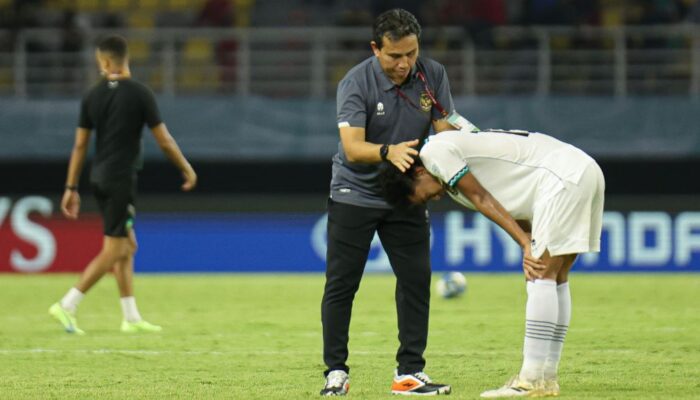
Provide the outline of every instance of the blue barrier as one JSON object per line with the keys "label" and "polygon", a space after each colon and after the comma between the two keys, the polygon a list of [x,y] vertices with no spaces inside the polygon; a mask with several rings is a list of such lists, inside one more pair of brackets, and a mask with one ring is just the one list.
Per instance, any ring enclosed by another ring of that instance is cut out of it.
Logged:
{"label": "blue barrier", "polygon": [[[275,213],[209,214],[143,214],[138,217],[136,228],[140,247],[135,259],[137,272],[319,272],[325,269],[325,237],[326,215],[305,213]],[[665,212],[623,212],[611,211],[605,213],[600,254],[587,254],[579,258],[574,269],[578,271],[615,272],[700,272],[700,211],[672,214]],[[519,248],[506,233],[479,214],[457,211],[432,214],[432,268],[437,271],[456,270],[475,272],[519,272],[521,256]],[[366,270],[371,271],[390,271],[388,259],[375,236]]]}

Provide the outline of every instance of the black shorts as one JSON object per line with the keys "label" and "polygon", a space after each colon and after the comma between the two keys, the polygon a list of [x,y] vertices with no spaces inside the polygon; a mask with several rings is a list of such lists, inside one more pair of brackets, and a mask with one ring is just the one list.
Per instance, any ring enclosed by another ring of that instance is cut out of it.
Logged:
{"label": "black shorts", "polygon": [[135,215],[135,208],[134,204],[136,191],[136,179],[96,183],[92,182],[93,192],[98,204],[103,221],[103,230],[105,236],[118,237],[126,237],[133,224]]}

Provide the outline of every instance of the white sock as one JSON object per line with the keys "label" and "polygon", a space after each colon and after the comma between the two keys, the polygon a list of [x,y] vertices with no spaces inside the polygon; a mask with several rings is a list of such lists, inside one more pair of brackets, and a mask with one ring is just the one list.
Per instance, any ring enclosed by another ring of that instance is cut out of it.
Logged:
{"label": "white sock", "polygon": [[60,305],[66,310],[72,313],[75,313],[79,304],[84,297],[84,293],[74,287],[72,287],[60,301]]}
{"label": "white sock", "polygon": [[122,297],[120,300],[124,319],[129,322],[140,322],[142,319],[136,305],[135,297],[131,296],[126,297]]}
{"label": "white sock", "polygon": [[554,280],[542,280],[538,279],[533,282],[528,282],[528,297],[526,307],[526,328],[523,351],[524,358],[522,367],[519,375],[521,379],[533,382],[543,378],[543,372],[544,364],[550,350],[550,344],[554,336],[557,321],[558,307],[556,283]]}
{"label": "white sock", "polygon": [[557,325],[552,342],[550,344],[550,350],[544,366],[544,378],[550,380],[557,380],[558,367],[561,356],[563,346],[571,317],[571,308],[572,310],[571,296],[568,281],[557,286],[558,312]]}

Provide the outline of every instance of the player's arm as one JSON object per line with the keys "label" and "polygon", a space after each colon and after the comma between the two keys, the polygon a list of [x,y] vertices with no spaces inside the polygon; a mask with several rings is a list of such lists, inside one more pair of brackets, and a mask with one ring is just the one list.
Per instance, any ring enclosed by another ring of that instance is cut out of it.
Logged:
{"label": "player's arm", "polygon": [[165,124],[161,122],[157,125],[151,128],[152,133],[158,145],[166,156],[182,173],[184,181],[182,188],[183,191],[190,191],[196,186],[197,180],[197,176],[194,170],[182,153],[176,142],[169,132]]}
{"label": "player's arm", "polygon": [[[382,145],[368,142],[365,139],[365,129],[358,127],[340,127],[340,136],[344,151],[348,161],[360,163],[378,163],[382,161],[380,153]],[[420,142],[417,139],[388,146],[387,160],[393,164],[404,173],[414,161],[414,157],[418,156],[418,152],[414,147]]]}
{"label": "player's arm", "polygon": [[61,209],[64,215],[68,218],[73,219],[77,219],[80,209],[80,196],[78,191],[79,181],[89,145],[90,129],[79,127],[76,130],[75,139],[69,163],[64,192],[61,203]]}
{"label": "player's arm", "polygon": [[516,221],[523,231],[527,233],[531,233],[532,229],[531,222],[528,220],[516,220]]}
{"label": "player's arm", "polygon": [[532,258],[530,247],[530,238],[517,222],[505,209],[478,181],[472,174],[467,174],[458,181],[456,187],[460,192],[466,196],[476,209],[503,229],[518,243],[523,250],[524,254],[524,261],[523,266],[525,274],[528,280],[540,278],[546,267],[536,259]]}
{"label": "player's arm", "polygon": [[452,98],[448,75],[443,65],[436,81],[435,95],[440,107],[433,105],[432,116],[432,126],[435,133],[445,132],[443,131],[462,130],[470,131],[479,130],[476,126],[457,113],[454,107],[454,103]]}
{"label": "player's arm", "polygon": [[458,129],[449,123],[445,117],[444,119],[434,120],[432,122],[433,130],[437,133],[439,133],[445,131]]}
{"label": "player's arm", "polygon": [[516,220],[516,221],[520,227],[527,235],[529,240],[533,239],[532,238],[532,233],[531,235],[532,229],[531,222],[528,220]]}
{"label": "player's arm", "polygon": [[458,181],[456,186],[459,191],[465,195],[476,208],[480,212],[493,221],[502,228],[523,248],[529,245],[529,241],[526,234],[518,224],[505,209],[479,182],[472,174],[467,174]]}
{"label": "player's arm", "polygon": [[436,133],[451,130],[460,130],[464,131],[471,132],[479,131],[479,128],[465,118],[460,115],[454,110],[450,115],[442,119],[437,120],[433,120],[433,128]]}

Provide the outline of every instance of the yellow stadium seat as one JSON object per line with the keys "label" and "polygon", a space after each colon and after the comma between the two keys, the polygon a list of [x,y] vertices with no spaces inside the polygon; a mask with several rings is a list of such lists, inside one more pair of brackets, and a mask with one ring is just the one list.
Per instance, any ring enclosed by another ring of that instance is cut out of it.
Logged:
{"label": "yellow stadium seat", "polygon": [[168,10],[173,11],[185,11],[198,8],[198,5],[194,1],[188,0],[166,0],[166,5]]}
{"label": "yellow stadium seat", "polygon": [[335,87],[342,79],[347,73],[347,71],[353,67],[353,65],[348,63],[340,63],[340,64],[332,66],[330,72],[330,80]]}
{"label": "yellow stadium seat", "polygon": [[129,10],[131,6],[131,1],[129,0],[106,0],[106,7],[108,11],[118,11],[116,12]]}
{"label": "yellow stadium seat", "polygon": [[566,36],[560,35],[554,35],[551,37],[550,44],[552,49],[557,50],[567,49],[571,48],[571,38]]}
{"label": "yellow stadium seat", "polygon": [[[46,8],[53,10],[62,10],[70,8],[73,2],[69,0],[47,0],[44,4]],[[12,0],[0,0],[0,8],[4,8],[12,3]]]}
{"label": "yellow stadium seat", "polygon": [[156,11],[160,10],[161,6],[160,0],[136,0],[136,6],[138,10],[143,11]]}
{"label": "yellow stadium seat", "polygon": [[141,28],[139,29],[153,28],[155,24],[154,21],[154,17],[152,13],[144,12],[135,12],[128,15],[127,21],[129,28]]}
{"label": "yellow stadium seat", "polygon": [[131,39],[128,46],[129,48],[129,58],[134,61],[138,62],[146,60],[150,57],[150,47],[149,43],[143,40],[139,39]]}
{"label": "yellow stadium seat", "polygon": [[100,0],[76,0],[75,4],[77,11],[96,11],[100,9],[101,8],[101,4]]}
{"label": "yellow stadium seat", "polygon": [[163,86],[163,78],[162,69],[158,68],[157,68],[153,70],[152,70],[150,74],[149,73],[148,82],[149,86],[155,91],[159,91],[162,90]]}
{"label": "yellow stadium seat", "polygon": [[14,84],[14,74],[12,69],[10,68],[0,68],[0,87],[7,89],[12,88]]}
{"label": "yellow stadium seat", "polygon": [[177,74],[177,84],[176,91],[181,91],[190,92],[199,90],[202,91],[213,91],[219,86],[219,70],[215,67],[200,67],[188,66],[180,68]]}
{"label": "yellow stadium seat", "polygon": [[253,0],[232,0],[236,8],[241,7],[247,8],[251,8],[254,4],[255,1]]}
{"label": "yellow stadium seat", "polygon": [[241,27],[249,27],[251,24],[251,16],[254,4],[254,0],[233,0],[235,9],[235,17],[234,26]]}
{"label": "yellow stadium seat", "polygon": [[209,39],[201,38],[193,38],[186,41],[184,48],[182,57],[185,62],[194,63],[205,63],[209,62],[213,63],[213,50],[211,41]]}

